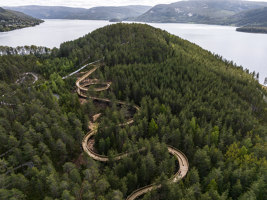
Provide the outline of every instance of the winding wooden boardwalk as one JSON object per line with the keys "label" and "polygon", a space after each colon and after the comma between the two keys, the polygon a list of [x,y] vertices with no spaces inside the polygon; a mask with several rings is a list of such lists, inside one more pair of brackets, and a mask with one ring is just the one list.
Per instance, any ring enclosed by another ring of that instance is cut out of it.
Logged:
{"label": "winding wooden boardwalk", "polygon": [[[103,87],[91,89],[93,91],[98,92],[106,90],[110,88],[112,82],[102,82],[97,79],[90,79],[89,76],[97,70],[101,65],[97,65],[87,72],[81,77],[76,81],[77,91],[78,95],[84,98],[90,98],[90,99],[106,103],[111,103],[111,100],[107,99],[90,96],[85,95],[89,90],[87,87],[91,85],[102,85]],[[98,124],[95,122],[101,114],[97,114],[97,115],[93,117],[93,122],[89,122],[89,127],[90,131],[86,134],[82,142],[83,149],[89,156],[95,160],[102,162],[109,162],[109,157],[97,154],[93,149],[94,143],[93,136],[97,134]],[[172,146],[168,146],[168,152],[174,156],[177,160],[179,164],[179,169],[175,175],[170,179],[170,182],[175,183],[184,178],[188,171],[189,167],[189,163],[187,157],[180,151]],[[138,189],[128,196],[126,200],[134,200],[139,197],[153,190],[161,187],[161,185],[152,184],[139,189]],[[127,152],[122,154],[117,155],[112,159],[117,160],[123,159],[133,153],[129,153]],[[117,101],[116,103],[119,105],[125,105],[130,106],[138,112],[140,107],[134,105],[134,106],[130,105],[125,102]],[[120,124],[117,126],[123,126],[132,124],[134,121],[133,119],[129,119],[126,123]],[[143,149],[139,150],[140,151]]]}

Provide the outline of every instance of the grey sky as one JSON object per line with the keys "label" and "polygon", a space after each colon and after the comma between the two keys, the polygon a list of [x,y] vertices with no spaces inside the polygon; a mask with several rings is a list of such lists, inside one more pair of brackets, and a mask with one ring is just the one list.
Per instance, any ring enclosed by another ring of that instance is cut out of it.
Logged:
{"label": "grey sky", "polygon": [[175,2],[180,0],[129,0],[0,0],[0,6],[8,6],[29,5],[39,5],[60,6],[81,7],[91,8],[89,7],[100,6],[112,6],[133,5],[154,5],[162,3],[170,3]]}
{"label": "grey sky", "polygon": [[[81,7],[88,8],[96,6],[112,6],[133,5],[150,5],[152,6],[158,4],[170,3],[180,1],[178,0],[0,0],[0,6],[11,6],[32,5],[39,5],[60,6]],[[253,1],[267,1],[267,0],[250,0]]]}

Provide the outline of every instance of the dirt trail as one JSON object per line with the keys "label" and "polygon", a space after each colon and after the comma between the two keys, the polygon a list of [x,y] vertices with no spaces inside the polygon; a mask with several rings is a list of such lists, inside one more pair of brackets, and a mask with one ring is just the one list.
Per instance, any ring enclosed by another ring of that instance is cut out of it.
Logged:
{"label": "dirt trail", "polygon": [[[97,65],[86,73],[76,81],[77,91],[78,95],[84,98],[88,98],[93,100],[102,102],[107,103],[111,103],[111,100],[104,98],[100,98],[91,96],[87,96],[86,93],[88,90],[87,86],[94,85],[105,85],[104,87],[91,89],[93,91],[98,92],[103,91],[109,89],[112,83],[110,82],[102,82],[96,79],[90,79],[89,76],[97,70],[101,65]],[[93,148],[94,144],[93,136],[97,134],[98,127],[98,123],[94,122],[100,117],[101,114],[96,114],[98,115],[93,116],[93,122],[89,122],[89,128],[90,130],[83,139],[82,144],[83,149],[89,156],[95,160],[102,162],[109,162],[109,157],[101,155],[95,153]],[[175,183],[185,177],[188,171],[189,167],[189,163],[187,157],[180,151],[172,146],[168,146],[168,152],[174,156],[177,160],[179,164],[179,169],[175,175],[169,180],[174,183]],[[138,189],[128,196],[126,200],[134,200],[140,196],[151,191],[152,190],[157,189],[162,186],[153,184],[152,185],[146,186],[142,188]],[[127,104],[126,102],[120,101],[115,102],[119,105],[123,105],[130,106],[138,112],[140,110],[139,106]],[[124,158],[136,152],[129,153],[128,152],[121,154],[114,157],[113,160],[119,160]],[[130,119],[126,122],[117,126],[125,126],[134,123],[134,119]]]}

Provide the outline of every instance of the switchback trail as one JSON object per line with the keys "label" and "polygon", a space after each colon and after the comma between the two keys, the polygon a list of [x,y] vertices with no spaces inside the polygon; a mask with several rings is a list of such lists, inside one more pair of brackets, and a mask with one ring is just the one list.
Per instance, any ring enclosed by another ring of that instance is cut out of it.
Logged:
{"label": "switchback trail", "polygon": [[37,82],[39,78],[38,77],[35,73],[31,72],[27,72],[23,74],[22,73],[22,77],[16,80],[16,82],[17,84],[22,83],[25,81],[26,76],[27,76],[31,75],[34,79],[32,83],[33,84]]}
{"label": "switchback trail", "polygon": [[[108,99],[89,96],[88,97],[86,93],[89,91],[88,86],[93,85],[100,85],[103,87],[90,89],[91,91],[98,92],[103,91],[109,89],[112,83],[110,82],[103,82],[97,79],[90,79],[89,76],[97,70],[101,65],[97,65],[87,72],[76,81],[77,91],[78,95],[83,98],[88,98],[99,102],[110,103],[112,101]],[[109,157],[97,154],[94,150],[94,141],[92,138],[97,134],[98,128],[98,124],[95,122],[101,114],[98,114],[93,117],[93,122],[89,122],[89,127],[90,131],[86,134],[82,142],[83,149],[89,156],[95,160],[102,162],[109,162]],[[179,164],[179,169],[175,175],[173,175],[171,179],[169,179],[170,182],[175,183],[184,178],[188,171],[189,167],[189,163],[187,157],[180,151],[172,146],[168,146],[168,152],[174,156],[177,160]],[[153,190],[161,187],[161,184],[157,185],[156,184],[152,184],[139,189],[138,189],[128,196],[126,200],[134,200],[140,196]],[[127,152],[115,156],[113,159],[117,161],[137,152]],[[127,104],[126,102],[121,101],[117,101],[116,104],[119,105],[125,105],[133,108],[137,112],[139,111],[139,107],[134,105]],[[124,126],[134,123],[133,117],[126,122],[117,126]],[[139,152],[143,150],[141,149]]]}

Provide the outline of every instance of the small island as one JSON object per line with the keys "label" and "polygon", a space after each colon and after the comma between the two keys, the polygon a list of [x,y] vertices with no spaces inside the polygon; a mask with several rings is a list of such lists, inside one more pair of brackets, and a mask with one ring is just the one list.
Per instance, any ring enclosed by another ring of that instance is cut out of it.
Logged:
{"label": "small island", "polygon": [[0,9],[0,32],[12,31],[12,30],[24,28],[33,26],[38,25],[45,21],[31,17],[20,12],[8,10],[1,8]]}
{"label": "small island", "polygon": [[118,18],[113,18],[108,21],[110,22],[122,22],[122,20]]}
{"label": "small island", "polygon": [[244,26],[246,27],[241,27],[236,29],[236,31],[242,32],[255,33],[263,33],[267,34],[267,27],[258,27],[248,26]]}

